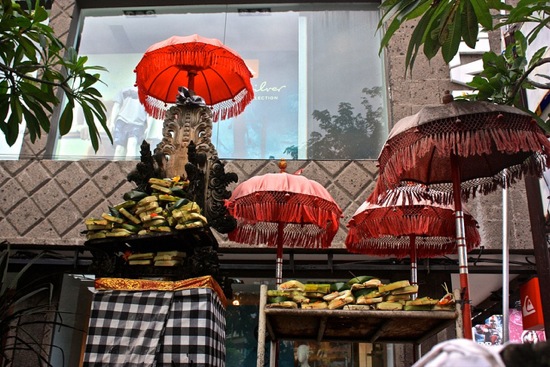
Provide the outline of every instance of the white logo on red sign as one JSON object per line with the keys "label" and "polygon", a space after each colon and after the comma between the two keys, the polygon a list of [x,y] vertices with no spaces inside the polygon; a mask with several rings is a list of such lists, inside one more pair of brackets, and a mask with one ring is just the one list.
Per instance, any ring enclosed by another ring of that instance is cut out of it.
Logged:
{"label": "white logo on red sign", "polygon": [[524,317],[535,313],[536,311],[529,297],[530,296],[525,296],[524,303],[522,309],[522,313]]}

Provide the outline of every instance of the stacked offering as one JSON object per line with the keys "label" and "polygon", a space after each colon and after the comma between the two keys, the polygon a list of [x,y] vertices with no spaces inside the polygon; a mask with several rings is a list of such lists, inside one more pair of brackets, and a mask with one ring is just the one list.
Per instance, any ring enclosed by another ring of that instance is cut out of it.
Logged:
{"label": "stacked offering", "polygon": [[379,278],[368,276],[354,277],[346,283],[318,284],[304,284],[296,280],[292,280],[281,284],[277,290],[268,290],[266,307],[274,308],[328,309],[333,310],[337,309],[358,310],[400,310],[411,311],[434,310],[454,310],[455,303],[453,295],[444,287],[447,293],[439,300],[433,299],[429,297],[413,298],[418,292],[418,284],[411,285],[408,280],[402,280],[383,285]]}
{"label": "stacked offering", "polygon": [[151,195],[141,191],[133,190],[124,194],[124,202],[118,204],[113,207],[109,207],[109,211],[102,214],[100,218],[89,218],[85,220],[86,230],[87,240],[112,237],[125,237],[133,235],[145,235],[156,232],[170,232],[174,230],[202,227],[208,223],[206,218],[201,213],[201,209],[198,204],[185,198],[188,181],[182,181],[177,177],[172,179],[150,178],[149,182],[152,193]]}
{"label": "stacked offering", "polygon": [[186,255],[186,252],[176,251],[166,251],[164,252],[159,252],[155,253],[151,252],[145,253],[138,253],[129,255],[127,259],[129,265],[144,265],[165,266],[177,266],[182,265],[184,259]]}

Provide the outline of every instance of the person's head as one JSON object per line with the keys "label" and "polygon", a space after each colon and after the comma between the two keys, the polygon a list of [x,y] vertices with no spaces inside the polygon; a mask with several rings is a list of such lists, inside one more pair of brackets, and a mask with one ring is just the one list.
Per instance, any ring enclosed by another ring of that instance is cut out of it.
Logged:
{"label": "person's head", "polygon": [[297,352],[298,361],[301,362],[305,362],[308,360],[309,354],[309,346],[305,344],[303,344],[298,347]]}
{"label": "person's head", "polygon": [[519,344],[515,343],[511,343],[505,346],[500,352],[501,357],[506,366],[507,367],[550,367],[550,342],[544,342]]}

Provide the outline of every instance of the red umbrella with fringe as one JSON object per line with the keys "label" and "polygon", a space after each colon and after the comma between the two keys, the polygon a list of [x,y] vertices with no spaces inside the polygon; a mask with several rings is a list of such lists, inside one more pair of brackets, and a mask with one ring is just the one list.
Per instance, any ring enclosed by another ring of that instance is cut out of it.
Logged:
{"label": "red umbrella with fringe", "polygon": [[[411,283],[417,284],[417,258],[431,258],[456,253],[457,249],[456,240],[456,225],[453,206],[446,204],[438,204],[424,198],[409,197],[410,192],[414,189],[424,191],[424,189],[417,185],[405,194],[401,188],[394,189],[389,194],[392,198],[393,204],[388,203],[376,204],[366,201],[358,208],[347,225],[348,231],[345,244],[349,252],[377,256],[391,256],[399,258],[410,256],[411,268]],[[470,214],[465,211],[466,242],[468,251],[479,246],[480,238],[477,222]]]}
{"label": "red umbrella with fringe", "polygon": [[254,92],[250,81],[252,73],[238,53],[214,38],[206,38],[196,34],[189,36],[174,36],[150,46],[146,51],[135,69],[139,100],[144,106],[148,114],[162,120],[170,104],[174,104],[178,95],[178,88],[183,86],[192,91],[195,95],[202,97],[205,102],[213,111],[213,121],[217,121],[230,118],[239,115],[254,98]]}
{"label": "red umbrella with fringe", "polygon": [[[506,186],[528,173],[541,176],[544,169],[549,166],[550,143],[544,132],[528,114],[514,107],[485,102],[453,101],[451,96],[448,103],[436,106],[426,106],[414,115],[406,117],[395,124],[379,156],[379,176],[372,197],[373,202],[383,202],[389,190],[410,182],[424,184],[429,188],[424,193],[437,202],[454,202],[460,283],[463,295],[463,322],[465,338],[472,338],[471,309],[469,294],[467,248],[465,240],[464,215],[461,200],[479,193],[485,194]],[[437,190],[434,195],[430,189]]]}
{"label": "red umbrella with fringe", "polygon": [[316,248],[328,248],[337,232],[342,211],[327,190],[320,184],[303,176],[284,172],[286,165],[283,161],[280,165],[281,172],[252,177],[237,186],[226,203],[229,212],[237,221],[237,228],[227,235],[231,241],[253,245],[265,245],[277,248],[276,277],[277,285],[281,284],[282,278],[283,247]]}

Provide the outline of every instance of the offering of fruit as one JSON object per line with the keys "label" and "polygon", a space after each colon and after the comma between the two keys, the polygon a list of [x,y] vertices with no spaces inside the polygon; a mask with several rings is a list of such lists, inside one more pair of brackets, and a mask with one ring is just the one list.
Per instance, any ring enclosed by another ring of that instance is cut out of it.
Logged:
{"label": "offering of fruit", "polygon": [[442,285],[446,293],[433,307],[433,310],[441,310],[454,311],[455,309],[455,304],[456,304],[454,296],[449,290],[446,283]]}

